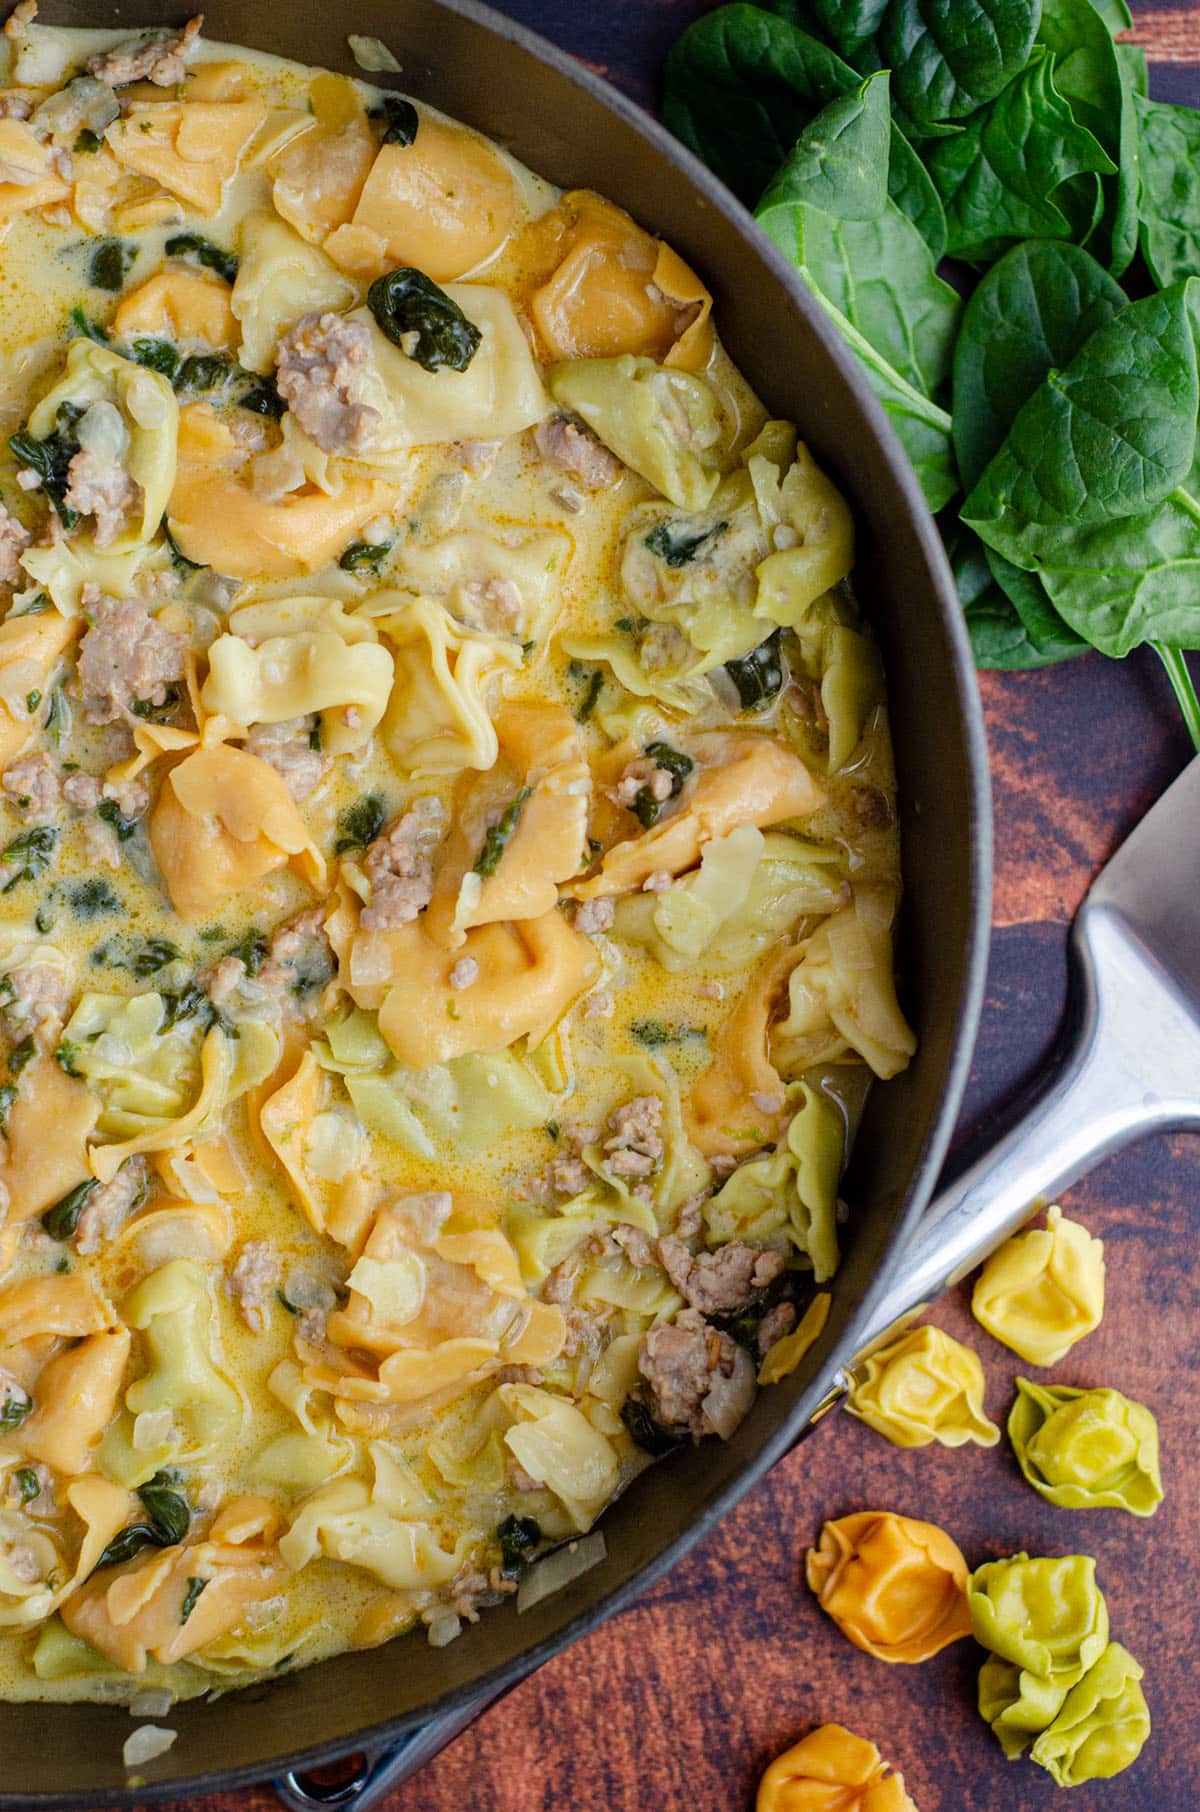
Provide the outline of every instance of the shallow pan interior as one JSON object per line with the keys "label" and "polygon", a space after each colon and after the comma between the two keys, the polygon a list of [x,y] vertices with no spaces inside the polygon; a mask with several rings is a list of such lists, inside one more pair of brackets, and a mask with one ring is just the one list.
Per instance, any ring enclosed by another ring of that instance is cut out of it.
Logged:
{"label": "shallow pan interior", "polygon": [[[670,240],[711,284],[720,331],[734,357],[775,413],[788,416],[855,505],[861,536],[856,585],[886,652],[900,788],[906,900],[902,956],[904,1001],[920,1035],[920,1054],[906,1075],[872,1094],[845,1194],[854,1207],[826,1334],[796,1376],[766,1393],[729,1444],[710,1442],[649,1471],[604,1520],[609,1560],[519,1621],[510,1602],[449,1647],[436,1652],[416,1638],[341,1658],[262,1687],[170,1713],[179,1740],[126,1805],[264,1777],[295,1757],[312,1761],[420,1721],[438,1701],[469,1692],[486,1675],[509,1681],[634,1595],[696,1538],[795,1438],[839,1362],[854,1351],[855,1324],[884,1279],[905,1225],[925,1204],[945,1149],[965,1074],[981,993],[990,893],[990,831],[985,744],[969,654],[944,555],[915,480],[856,366],[798,282],[722,189],[627,102],[521,29],[465,0],[355,0],[352,6],[220,0],[206,6],[206,35],[353,72],[345,31],[381,36],[404,65],[396,84],[489,133],[557,184],[598,188]],[[123,1798],[122,1743],[132,1726],[127,1712],[93,1707],[0,1706],[0,1807],[113,1805]],[[155,0],[42,0],[42,22],[132,28],[164,21]]]}

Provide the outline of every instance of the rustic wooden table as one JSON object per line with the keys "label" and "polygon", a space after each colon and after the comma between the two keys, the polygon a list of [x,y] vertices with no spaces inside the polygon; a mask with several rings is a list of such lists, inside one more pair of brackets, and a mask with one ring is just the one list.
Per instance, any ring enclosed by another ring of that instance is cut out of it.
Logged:
{"label": "rustic wooden table", "polygon": [[[1194,1139],[1154,1138],[1105,1165],[1066,1197],[1070,1211],[1107,1242],[1108,1304],[1104,1323],[1054,1374],[1056,1382],[1113,1384],[1154,1408],[1162,1430],[1166,1503],[1149,1523],[1112,1511],[1068,1514],[1043,1503],[1022,1481],[1006,1448],[901,1452],[840,1412],[764,1481],[709,1538],[639,1603],[532,1676],[409,1783],[379,1804],[385,1812],[745,1812],[764,1763],[814,1724],[836,1719],[875,1739],[901,1769],[920,1812],[1007,1812],[1050,1806],[1059,1790],[1029,1763],[1007,1765],[973,1707],[980,1652],[964,1641],[921,1667],[888,1667],[853,1649],[821,1614],[799,1578],[800,1559],[823,1519],[863,1508],[888,1508],[942,1523],[973,1563],[1015,1550],[1094,1553],[1116,1636],[1143,1662],[1155,1730],[1134,1773],[1074,1792],[1070,1812],[1194,1812],[1200,1804],[1200,1676],[1195,1608],[1200,1595],[1200,1450],[1195,1419],[1200,1319],[1195,1263],[1200,1152]],[[994,1108],[1041,1063],[1054,1038],[1064,998],[1067,927],[1093,875],[1188,758],[1189,749],[1158,661],[1140,654],[1117,666],[1094,656],[1039,675],[982,675],[995,789],[996,885],[987,1007],[958,1133],[964,1140],[985,1131]],[[588,8],[573,0],[497,0],[505,10],[565,46],[649,107],[666,47],[701,7],[692,0],[625,0]],[[1155,97],[1200,104],[1200,0],[1181,6],[1141,5],[1134,37],[1149,48]],[[971,1321],[963,1290],[930,1318],[973,1344],[984,1359],[991,1415],[1006,1415],[1018,1362]],[[277,1803],[268,1787],[196,1801],[187,1812],[269,1812]]]}

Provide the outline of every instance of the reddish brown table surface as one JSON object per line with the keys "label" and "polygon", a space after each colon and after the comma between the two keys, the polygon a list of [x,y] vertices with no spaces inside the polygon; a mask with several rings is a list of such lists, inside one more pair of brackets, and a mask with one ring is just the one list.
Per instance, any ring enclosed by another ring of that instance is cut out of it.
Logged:
{"label": "reddish brown table surface", "polygon": [[[836,1719],[875,1739],[900,1768],[921,1812],[1034,1812],[1059,1798],[1049,1777],[1025,1762],[1008,1765],[973,1707],[980,1650],[963,1641],[921,1667],[890,1667],[856,1651],[834,1630],[799,1580],[800,1557],[825,1517],[882,1507],[942,1523],[973,1563],[1018,1549],[1094,1554],[1116,1636],[1142,1661],[1155,1730],[1135,1772],[1072,1792],[1069,1812],[1195,1812],[1200,1805],[1200,1300],[1195,1273],[1200,1147],[1194,1139],[1158,1137],[1107,1163],[1063,1200],[1105,1242],[1109,1269],[1105,1322],[1052,1374],[1055,1382],[1113,1384],[1155,1409],[1162,1433],[1166,1501],[1151,1522],[1110,1511],[1071,1514],[1046,1505],[1023,1483],[1007,1448],[899,1451],[840,1411],[763,1482],[722,1525],[634,1607],[541,1669],[380,1807],[395,1812],[744,1812],[764,1763],[813,1725]],[[1066,930],[1091,878],[1189,756],[1158,662],[1141,653],[1118,665],[1093,657],[1042,674],[982,676],[995,786],[996,874],[993,941],[986,1010],[960,1126],[961,1139],[986,1131],[989,1114],[1048,1053],[1064,1002]],[[543,31],[649,105],[664,51],[699,7],[688,0],[502,0],[505,10]],[[1200,104],[1200,0],[1193,6],[1139,8],[1136,35],[1150,50],[1154,96]],[[970,1320],[965,1289],[930,1317],[974,1345],[984,1359],[991,1415],[1005,1415],[1019,1362]],[[268,1788],[195,1801],[189,1812],[267,1812],[278,1803]]]}

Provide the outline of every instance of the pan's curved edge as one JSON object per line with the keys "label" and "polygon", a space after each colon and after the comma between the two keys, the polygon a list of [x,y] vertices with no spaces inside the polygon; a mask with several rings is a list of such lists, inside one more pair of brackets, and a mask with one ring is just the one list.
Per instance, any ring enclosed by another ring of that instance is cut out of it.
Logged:
{"label": "pan's curved edge", "polygon": [[[477,0],[438,0],[438,4],[508,41],[598,101],[683,172],[703,199],[752,241],[822,343],[825,353],[856,393],[902,492],[938,597],[961,705],[971,814],[970,925],[957,1025],[940,1102],[915,1167],[904,1210],[885,1258],[838,1339],[838,1347],[853,1352],[855,1340],[890,1281],[904,1243],[928,1203],[948,1147],[967,1078],[984,996],[989,946],[992,879],[992,804],[984,721],[970,645],[945,550],[914,471],[884,411],[866,383],[858,363],[793,268],[732,193],[645,110],[552,42]],[[825,1391],[838,1362],[833,1357],[753,1459],[669,1546],[607,1595],[539,1643],[415,1711],[365,1726],[352,1738],[327,1741],[256,1764],[139,1783],[135,1805],[158,1804],[252,1785],[273,1774],[310,1771],[363,1749],[384,1747],[439,1714],[450,1713],[489,1692],[497,1699],[560,1652],[639,1599],[724,1518],[797,1441]],[[13,1796],[0,1787],[0,1812],[73,1812],[111,1807],[122,1797],[118,1788]]]}

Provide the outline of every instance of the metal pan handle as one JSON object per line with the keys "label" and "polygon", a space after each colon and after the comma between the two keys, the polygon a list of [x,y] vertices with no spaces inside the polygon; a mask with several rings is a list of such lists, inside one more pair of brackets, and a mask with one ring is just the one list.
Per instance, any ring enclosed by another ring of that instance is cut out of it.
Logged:
{"label": "metal pan handle", "polygon": [[474,1696],[452,1710],[434,1715],[424,1724],[387,1745],[366,1749],[353,1758],[355,1771],[335,1785],[321,1784],[310,1772],[290,1771],[272,1782],[277,1797],[287,1812],[365,1812],[390,1790],[398,1786],[431,1760],[500,1696],[495,1690]]}

